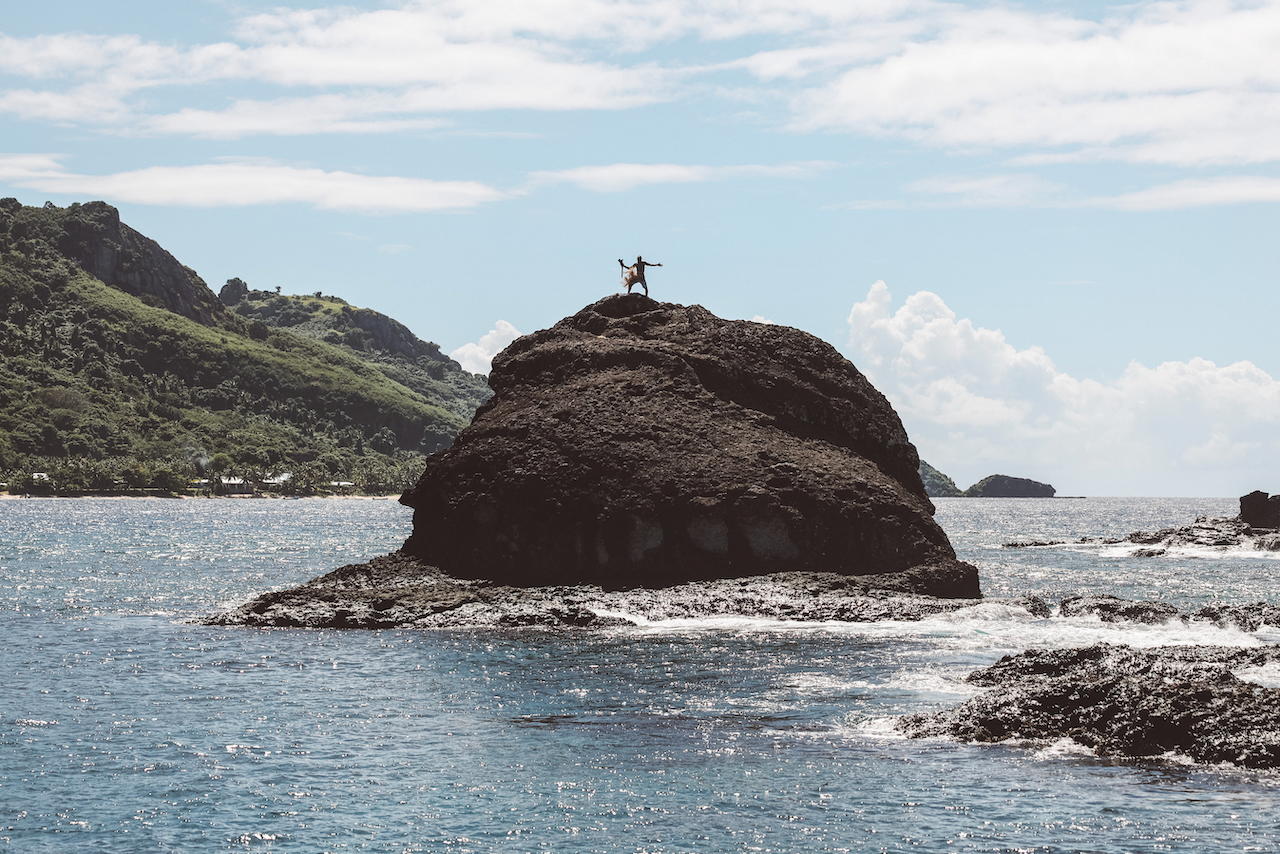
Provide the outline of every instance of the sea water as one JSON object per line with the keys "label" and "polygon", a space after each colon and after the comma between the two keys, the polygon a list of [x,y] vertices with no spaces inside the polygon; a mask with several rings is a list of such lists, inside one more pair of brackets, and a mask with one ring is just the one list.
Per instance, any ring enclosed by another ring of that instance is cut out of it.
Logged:
{"label": "sea water", "polygon": [[[1007,852],[1268,851],[1280,849],[1280,775],[1193,765],[1176,756],[1126,763],[1100,758],[1071,743],[978,745],[899,738],[892,726],[898,715],[960,703],[975,692],[962,677],[1012,651],[1105,641],[1131,644],[1216,643],[1250,646],[1280,640],[1275,627],[1248,633],[1204,623],[1153,626],[1033,616],[1020,607],[992,602],[917,623],[794,623],[729,616],[601,630],[368,631],[264,630],[197,626],[189,620],[250,597],[396,548],[410,530],[409,511],[391,501],[199,501],[30,499],[0,502],[0,849],[25,852],[135,851],[622,852],[969,851]],[[1085,592],[1163,599],[1191,609],[1212,601],[1276,601],[1274,554],[1184,551],[1143,559],[1123,545],[1079,544],[1081,536],[1113,536],[1235,512],[1235,501],[1215,499],[938,500],[938,518],[963,558],[978,564],[987,595],[1060,597]],[[1006,550],[1006,541],[1064,540],[1061,546]],[[1274,686],[1280,673],[1249,676]]]}

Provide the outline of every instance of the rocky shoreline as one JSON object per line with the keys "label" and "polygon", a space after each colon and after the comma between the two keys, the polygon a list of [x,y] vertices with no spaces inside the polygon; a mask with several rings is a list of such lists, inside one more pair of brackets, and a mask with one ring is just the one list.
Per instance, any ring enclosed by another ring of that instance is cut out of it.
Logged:
{"label": "rocky shoreline", "polygon": [[1033,650],[1009,656],[968,676],[969,683],[989,689],[957,707],[938,712],[904,716],[896,727],[911,738],[941,737],[979,743],[1025,740],[1043,743],[1068,738],[1106,757],[1185,757],[1201,763],[1227,763],[1245,768],[1266,769],[1280,767],[1280,691],[1241,679],[1236,673],[1280,663],[1280,647],[1244,648],[1209,646],[1180,646],[1141,650],[1122,645],[1101,644],[1077,649]]}
{"label": "rocky shoreline", "polygon": [[[878,576],[851,576],[822,572],[785,572],[749,577],[690,582],[667,587],[605,590],[596,585],[520,587],[453,577],[403,551],[340,568],[294,588],[263,594],[239,607],[201,619],[202,624],[281,628],[290,627],[349,629],[417,628],[595,628],[636,624],[637,620],[651,621],[721,616],[734,616],[803,621],[874,622],[888,620],[912,621],[978,604],[982,599],[945,598],[948,573],[934,567]],[[1016,599],[1009,602],[1048,616],[1048,607],[1038,599]],[[964,568],[953,568],[952,574],[965,574]]]}
{"label": "rocky shoreline", "polygon": [[[1154,531],[1135,531],[1123,537],[1081,537],[1075,544],[1117,545],[1132,544],[1141,547],[1132,552],[1133,557],[1159,557],[1171,549],[1186,548],[1206,549],[1222,551],[1231,550],[1280,552],[1280,530],[1255,527],[1239,517],[1217,518],[1200,516],[1191,525],[1164,528]],[[1003,548],[1031,548],[1069,545],[1066,541],[1049,541],[1029,540],[1004,543]]]}

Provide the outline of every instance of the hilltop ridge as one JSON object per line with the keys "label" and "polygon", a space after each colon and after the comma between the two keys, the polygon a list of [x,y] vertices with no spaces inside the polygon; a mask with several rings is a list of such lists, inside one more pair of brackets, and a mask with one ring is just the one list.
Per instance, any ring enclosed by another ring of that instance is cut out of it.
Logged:
{"label": "hilltop ridge", "polygon": [[[31,472],[47,473],[43,488],[66,492],[148,484],[162,471],[171,485],[203,473],[207,461],[219,459],[228,472],[260,479],[273,472],[299,473],[303,482],[358,481],[384,492],[410,485],[424,455],[446,447],[490,393],[484,377],[470,374],[392,318],[330,296],[320,304],[316,297],[252,291],[258,297],[229,307],[198,276],[155,242],[120,221],[117,209],[103,202],[36,208],[3,198],[0,209],[0,478],[32,488]],[[287,320],[325,318],[329,326],[320,331]]]}

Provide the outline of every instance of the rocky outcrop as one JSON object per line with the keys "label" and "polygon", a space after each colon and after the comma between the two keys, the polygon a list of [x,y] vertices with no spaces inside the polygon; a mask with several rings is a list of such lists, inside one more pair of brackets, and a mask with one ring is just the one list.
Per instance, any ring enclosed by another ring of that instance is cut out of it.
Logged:
{"label": "rocky outcrop", "polygon": [[1165,528],[1154,531],[1135,531],[1120,539],[1099,539],[1086,537],[1081,539],[1081,543],[1098,542],[1110,545],[1127,543],[1143,546],[1132,553],[1135,557],[1159,557],[1171,549],[1204,549],[1218,551],[1280,551],[1280,531],[1268,526],[1256,526],[1245,520],[1247,515],[1257,521],[1256,516],[1246,511],[1247,502],[1255,495],[1266,497],[1266,493],[1254,493],[1241,498],[1241,515],[1234,518],[1213,518],[1205,516],[1198,517],[1192,525]]}
{"label": "rocky outcrop", "polygon": [[1027,479],[995,474],[982,479],[965,490],[963,494],[967,497],[1054,497],[1056,491],[1053,486]]}
{"label": "rocky outcrop", "polygon": [[1110,595],[1083,595],[1066,597],[1060,603],[1059,614],[1063,617],[1072,617],[1090,615],[1099,617],[1104,623],[1133,622],[1158,625],[1181,616],[1180,610],[1171,604],[1155,601],[1133,601]]}
{"label": "rocky outcrop", "polygon": [[449,361],[441,353],[438,345],[433,342],[422,341],[400,322],[382,313],[369,309],[355,309],[343,313],[350,326],[363,330],[370,335],[370,345],[373,349],[381,350],[410,359],[414,359],[425,356],[434,360]]}
{"label": "rocky outcrop", "polygon": [[64,231],[59,248],[86,271],[106,284],[165,308],[204,325],[218,325],[217,321],[224,316],[224,306],[196,273],[183,265],[157,243],[121,222],[116,208],[102,201],[92,201],[65,210]]}
{"label": "rocky outcrop", "polygon": [[1009,740],[1052,741],[1068,737],[1104,756],[1151,757],[1173,752],[1206,763],[1228,763],[1251,768],[1280,768],[1280,691],[1242,680],[1235,673],[1280,662],[1280,650],[1274,647],[1248,649],[1205,646],[1137,650],[1126,646],[1103,644],[1079,649],[1034,650],[1003,658],[997,664],[969,675],[969,683],[990,689],[956,708],[936,713],[905,716],[898,728],[910,737],[947,737],[969,742],[997,742]]}
{"label": "rocky outcrop", "polygon": [[944,474],[922,459],[919,465],[919,473],[927,495],[931,498],[946,497],[959,497],[964,495],[952,478]]}
{"label": "rocky outcrop", "polygon": [[922,585],[944,596],[978,597],[977,569],[957,561],[918,476],[919,459],[892,407],[852,364],[819,339],[793,328],[717,318],[701,307],[660,303],[637,294],[610,296],[543,331],[519,339],[494,359],[489,381],[495,393],[449,450],[429,458],[420,482],[401,499],[414,509],[414,529],[404,551],[455,576],[525,586],[594,583],[606,588],[663,587],[690,581],[794,571],[829,572],[845,575],[915,574]]}
{"label": "rocky outcrop", "polygon": [[1254,528],[1273,529],[1280,528],[1280,495],[1270,496],[1264,491],[1255,491],[1240,497],[1240,521]]}
{"label": "rocky outcrop", "polygon": [[[610,592],[596,585],[565,587],[519,587],[453,578],[401,552],[342,568],[291,589],[263,594],[246,604],[203,620],[206,624],[351,629],[412,628],[502,628],[507,627],[604,628],[650,621],[719,616],[739,616],[780,620],[866,622],[889,620],[913,621],[975,605],[980,601],[923,595],[917,591],[948,582],[934,574],[894,574],[868,578],[826,573],[792,572],[748,578],[693,582],[660,589],[642,588]],[[1036,613],[1044,604],[1029,600],[1007,600]]]}

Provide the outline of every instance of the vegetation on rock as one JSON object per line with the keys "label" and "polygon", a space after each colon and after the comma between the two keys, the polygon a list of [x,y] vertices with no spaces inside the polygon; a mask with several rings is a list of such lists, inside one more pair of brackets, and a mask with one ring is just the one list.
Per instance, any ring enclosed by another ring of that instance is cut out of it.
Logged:
{"label": "vegetation on rock", "polygon": [[955,483],[952,478],[944,474],[922,459],[919,468],[919,472],[927,494],[930,498],[943,497],[958,497],[964,494]]}

